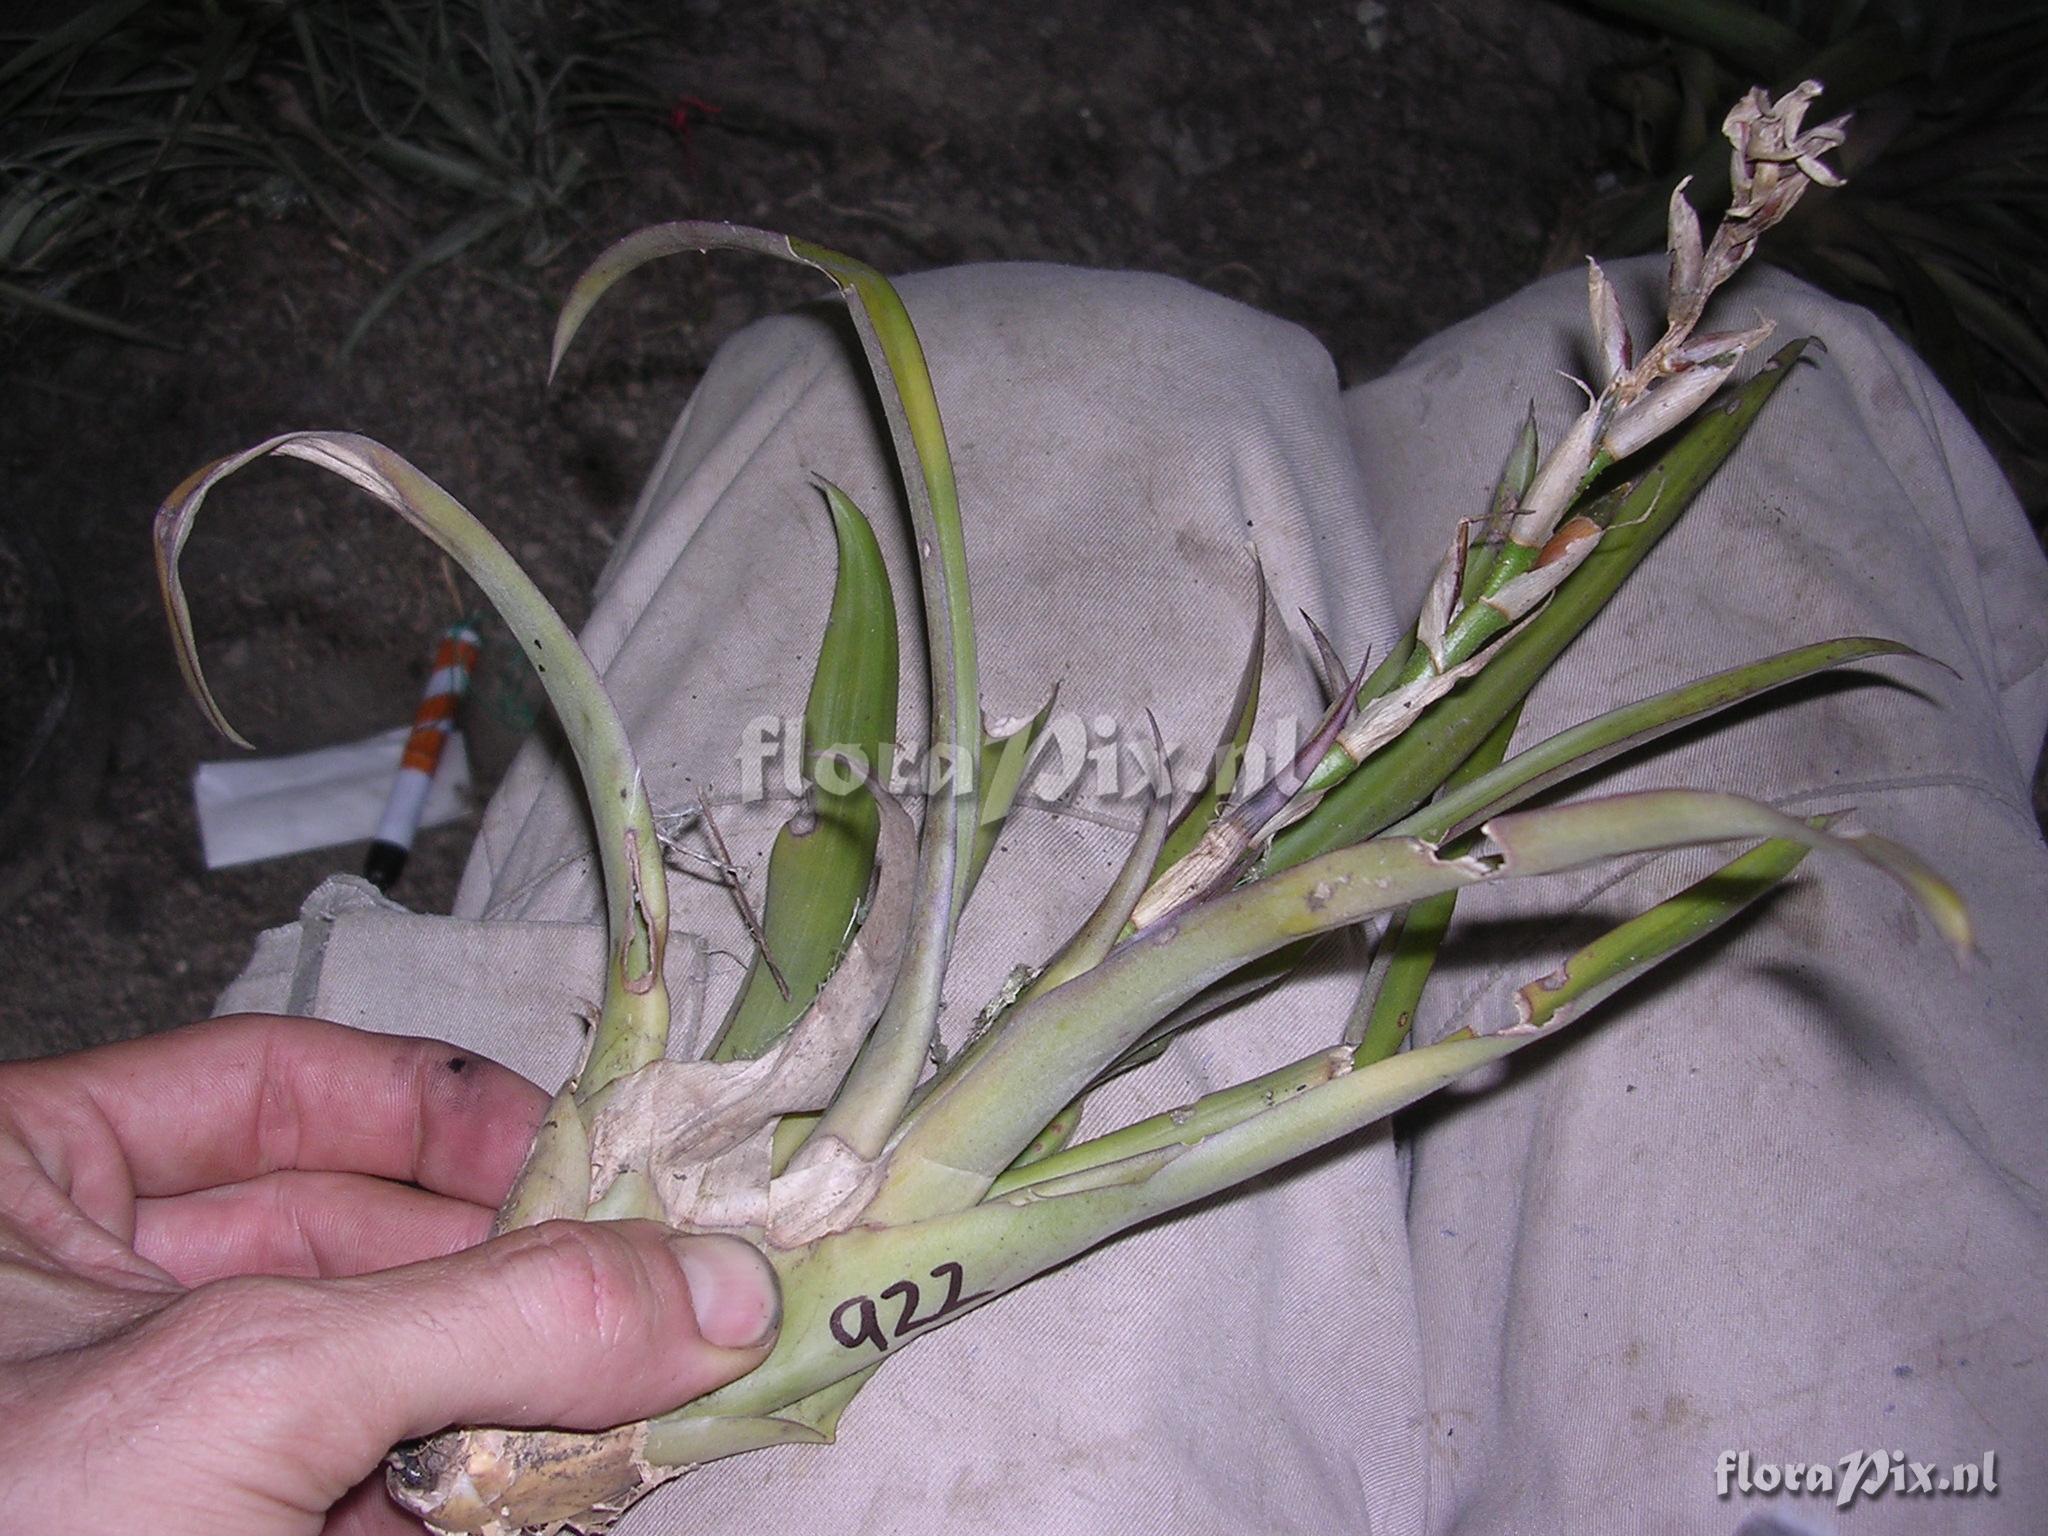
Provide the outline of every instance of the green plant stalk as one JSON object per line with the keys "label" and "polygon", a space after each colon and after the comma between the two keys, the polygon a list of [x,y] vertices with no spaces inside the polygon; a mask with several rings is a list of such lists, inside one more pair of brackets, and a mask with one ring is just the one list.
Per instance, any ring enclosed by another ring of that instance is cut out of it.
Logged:
{"label": "green plant stalk", "polygon": [[[1416,644],[1414,634],[1403,636],[1375,668],[1361,688],[1356,707],[1360,707],[1399,687],[1418,681],[1437,670],[1432,658]],[[1360,765],[1340,744],[1333,747],[1313,772],[1304,787],[1304,794],[1322,793],[1357,770]],[[1445,670],[1479,650],[1482,641],[1475,641],[1454,658],[1446,648]]]}
{"label": "green plant stalk", "polygon": [[[1346,1039],[1354,1045],[1354,1065],[1366,1065],[1395,1053],[1408,1038],[1421,994],[1434,967],[1437,953],[1455,910],[1457,891],[1451,890],[1417,903],[1391,919],[1360,997],[1363,1007],[1346,1029]],[[1506,714],[1474,752],[1446,779],[1442,799],[1496,768],[1505,756],[1522,714],[1519,705]],[[1447,851],[1455,855],[1470,851],[1462,844]]]}
{"label": "green plant stalk", "polygon": [[580,1103],[665,1052],[670,1011],[662,964],[668,932],[667,882],[651,809],[631,744],[600,680],[567,626],[498,540],[446,491],[393,451],[353,433],[304,432],[282,435],[204,467],[174,490],[157,513],[154,536],[159,583],[184,680],[215,727],[244,748],[250,745],[226,720],[201,671],[188,605],[178,575],[178,560],[201,505],[214,484],[257,459],[274,454],[310,462],[354,484],[395,511],[462,567],[505,620],[537,674],[571,744],[595,827],[610,938],[603,1003],[576,1093]]}
{"label": "green plant stalk", "polygon": [[1508,710],[1521,700],[1671,526],[1732,450],[1809,343],[1802,338],[1782,347],[1755,377],[1702,411],[1653,465],[1607,495],[1612,498],[1609,530],[1589,557],[1483,670],[1427,709],[1412,727],[1372,758],[1370,771],[1354,774],[1329,792],[1312,813],[1277,837],[1262,866],[1274,873],[1376,833],[1422,804],[1444,779],[1446,765],[1464,761]]}
{"label": "green plant stalk", "polygon": [[[1713,293],[1749,259],[1761,234],[1783,221],[1811,184],[1841,185],[1841,178],[1819,158],[1843,142],[1845,118],[1801,132],[1804,112],[1823,87],[1809,78],[1774,103],[1758,88],[1724,118],[1739,198],[1706,243],[1682,182],[1668,200],[1669,267],[1665,331],[1637,357],[1618,294],[1596,261],[1588,265],[1589,302],[1600,389],[1538,469],[1508,522],[1506,542],[1494,548],[1476,601],[1458,604],[1470,526],[1462,524],[1424,602],[1416,636],[1426,651],[1387,708],[1354,721],[1310,779],[1310,791],[1321,792],[1353,774],[1358,764],[1405,730],[1418,710],[1494,659],[1490,643],[1542,605],[1596,547],[1611,521],[1604,499],[1583,515],[1569,515],[1618,458],[1633,456],[1694,413],[1774,327],[1767,320],[1745,332],[1694,334]],[[1164,900],[1139,911],[1162,916],[1172,905]]]}
{"label": "green plant stalk", "polygon": [[[767,946],[790,989],[785,998],[758,954],[709,1056],[718,1061],[756,1058],[772,1046],[809,1004],[842,953],[873,874],[879,813],[865,786],[837,793],[812,778],[809,825],[788,824],[779,832],[770,855],[762,919]],[[861,509],[837,487],[820,482],[833,527],[839,567],[804,715],[805,762],[825,751],[853,751],[876,773],[894,742],[897,722],[899,663],[896,608],[878,543]]]}
{"label": "green plant stalk", "polygon": [[[1457,606],[1435,654],[1412,638],[1405,663],[1386,685],[1389,689],[1407,687],[1448,673],[1467,662],[1521,620],[1490,601],[1515,579],[1535,569],[1551,535],[1536,543],[1522,543],[1515,531],[1515,515],[1538,467],[1537,437],[1532,410],[1505,464],[1482,523],[1486,537],[1478,550],[1467,550],[1456,596]],[[1364,764],[1343,741],[1333,745],[1308,780],[1306,793],[1321,794],[1355,774]],[[1604,449],[1597,452],[1579,480],[1571,501],[1553,525],[1561,529],[1578,514],[1605,530],[1604,508],[1599,504],[1580,515],[1578,505],[1615,460]]]}
{"label": "green plant stalk", "polygon": [[1434,970],[1436,958],[1455,911],[1456,892],[1447,892],[1416,903],[1391,917],[1375,954],[1345,1038],[1353,1044],[1361,1065],[1384,1059],[1398,1052],[1411,1034],[1420,996]]}

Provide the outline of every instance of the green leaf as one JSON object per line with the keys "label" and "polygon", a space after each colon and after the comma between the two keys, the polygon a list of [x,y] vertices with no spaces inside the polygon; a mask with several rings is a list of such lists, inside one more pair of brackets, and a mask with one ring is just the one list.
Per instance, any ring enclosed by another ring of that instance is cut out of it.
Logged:
{"label": "green leaf", "polygon": [[1439,799],[1390,826],[1385,835],[1417,836],[1433,842],[1451,838],[1553,786],[1656,739],[1772,690],[1836,667],[1873,657],[1902,656],[1930,660],[1901,642],[1865,637],[1847,637],[1785,651],[1608,711],[1549,737],[1487,772],[1450,787]]}
{"label": "green leaf", "polygon": [[[949,1321],[1122,1230],[1241,1183],[1373,1122],[1556,1030],[1733,916],[1796,868],[1806,848],[1843,846],[1817,823],[1797,822],[1735,797],[1667,795],[1660,807],[1587,806],[1639,835],[1657,824],[1667,836],[1680,826],[1718,840],[1766,824],[1790,830],[1582,949],[1557,972],[1517,992],[1516,1021],[1489,1035],[1460,1031],[1442,1041],[1356,1068],[1340,1047],[1004,1174],[979,1204],[895,1226],[873,1222],[777,1257],[785,1306],[782,1335],[768,1362],[753,1375],[682,1410],[672,1417],[765,1413],[886,1358],[887,1340],[851,1349],[831,1323],[853,1299],[878,1296],[901,1281],[946,1278],[956,1302],[939,1321]],[[1505,820],[1503,844],[1522,874],[1590,844],[1572,818],[1536,812]],[[1589,840],[1612,846],[1623,835],[1611,827],[1609,836]]]}
{"label": "green leaf", "polygon": [[921,856],[919,916],[895,996],[821,1128],[867,1156],[879,1151],[913,1092],[935,1034],[943,975],[972,865],[979,793],[971,780],[980,744],[977,668],[965,553],[952,466],[926,361],[907,312],[886,277],[868,266],[821,247],[750,227],[684,221],[647,228],[616,243],[596,259],[573,286],[556,327],[554,368],[598,298],[623,276],[649,261],[686,251],[733,248],[810,266],[832,278],[846,301],[881,398],[908,498],[921,579],[931,685],[932,760],[956,765],[951,780],[927,798]]}
{"label": "green leaf", "polygon": [[583,1103],[615,1079],[663,1056],[668,1031],[668,999],[661,967],[668,931],[666,875],[645,787],[625,731],[598,676],[569,629],[499,541],[447,492],[406,460],[373,440],[352,433],[304,432],[279,436],[201,468],[170,494],[156,515],[154,534],[158,578],[182,674],[209,720],[234,742],[250,745],[227,721],[205,680],[177,565],[198,513],[213,486],[250,463],[272,454],[303,460],[346,480],[392,509],[462,567],[508,624],[559,717],[576,760],[593,819],[606,896],[610,954],[602,1013],[577,1094]]}
{"label": "green leaf", "polygon": [[1924,912],[1961,958],[1969,955],[1975,944],[1967,910],[1957,893],[1914,852],[1872,833],[1832,833],[1740,796],[1693,790],[1651,790],[1619,794],[1537,811],[1514,813],[1488,821],[1483,830],[1502,851],[1501,875],[1555,872],[1626,854],[1752,837],[1785,839],[1812,848],[1846,852],[1893,878]]}
{"label": "green leaf", "polygon": [[1346,847],[1211,899],[1123,945],[1096,968],[1020,1009],[982,1057],[925,1104],[893,1147],[883,1189],[865,1215],[876,1223],[915,1219],[977,1199],[1052,1117],[1157,1022],[1238,967],[1295,941],[1477,882],[1551,873],[1618,856],[1741,838],[1779,837],[1852,855],[1897,879],[1959,952],[1971,944],[1967,912],[1956,893],[1912,853],[1879,837],[1825,833],[1742,796],[1661,789],[1499,817],[1482,828],[1500,853],[1447,859],[1418,839],[1384,838]]}
{"label": "green leaf", "polygon": [[1021,724],[997,735],[984,724],[977,768],[979,820],[969,865],[969,891],[977,885],[1012,810],[1033,750],[1056,704],[1058,690],[1056,686],[1040,709]]}
{"label": "green leaf", "polygon": [[[1796,841],[1772,839],[1578,950],[1553,972],[1522,987],[1515,994],[1517,1020],[1525,1025],[1542,1029],[1574,1020],[1662,961],[1727,922],[1782,881],[1802,862],[1811,849]],[[1828,818],[1814,818],[1808,825],[1824,830]]]}
{"label": "green leaf", "polygon": [[[842,952],[873,873],[879,817],[871,795],[864,786],[837,793],[813,781],[811,811],[780,830],[771,852],[762,917],[767,946],[790,989],[785,999],[758,954],[710,1055],[720,1061],[757,1057],[770,1047],[810,1003]],[[886,773],[897,725],[899,663],[895,604],[878,543],[861,509],[836,486],[819,481],[832,519],[838,554],[837,576],[804,716],[804,753],[807,767],[822,752],[851,753],[876,773]]]}

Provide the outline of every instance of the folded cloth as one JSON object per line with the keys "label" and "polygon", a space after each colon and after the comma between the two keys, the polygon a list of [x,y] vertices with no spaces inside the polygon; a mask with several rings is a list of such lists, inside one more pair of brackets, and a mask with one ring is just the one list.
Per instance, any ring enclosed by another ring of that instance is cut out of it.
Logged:
{"label": "folded cloth", "polygon": [[[1732,462],[1531,700],[1519,740],[1763,652],[1850,632],[1902,638],[1956,669],[1886,665],[1609,768],[1601,788],[1672,782],[1745,791],[1802,814],[1841,808],[1932,856],[1974,905],[1984,956],[1960,970],[1896,890],[1861,869],[1817,861],[1762,909],[1572,1035],[1405,1122],[1400,1147],[1381,1127],[1252,1188],[1127,1235],[903,1353],[846,1412],[837,1448],[764,1452],[709,1466],[646,1501],[633,1532],[749,1530],[772,1518],[817,1532],[1730,1530],[1758,1512],[1832,1529],[1831,1499],[1745,1497],[1723,1455],[1782,1466],[1892,1449],[1943,1467],[1997,1453],[1998,1497],[1942,1503],[1973,1531],[2040,1529],[2048,1266],[2041,1132],[2048,858],[2028,810],[2027,775],[2048,714],[2048,571],[1993,463],[1923,368],[1870,317],[1760,270],[1722,301],[1827,343],[1779,392]],[[1582,279],[1554,278],[1429,343],[1387,377],[1344,392],[1318,343],[1295,327],[1165,278],[1018,265],[963,268],[904,281],[956,453],[989,713],[1026,715],[1049,693],[1100,743],[1115,727],[1200,753],[1214,738],[1252,628],[1254,546],[1274,590],[1260,741],[1321,712],[1304,609],[1350,662],[1393,641],[1459,516],[1480,509],[1530,398],[1551,437],[1579,407],[1558,369],[1585,372]],[[658,813],[714,802],[736,862],[758,875],[787,800],[733,800],[764,724],[800,714],[834,568],[832,530],[807,476],[826,474],[870,511],[900,600],[904,741],[921,740],[925,707],[913,560],[892,466],[848,326],[824,306],[760,322],[724,347],[677,426],[601,581],[584,639],[637,744]],[[451,919],[409,915],[352,884],[322,888],[302,923],[267,935],[224,1007],[294,1007],[367,1027],[438,1033],[553,1083],[572,1067],[601,977],[600,892],[579,789],[546,736],[522,752],[488,809]],[[1045,959],[1106,885],[1127,844],[1131,805],[1085,776],[1071,804],[1018,812],[964,920],[944,1025],[956,1045],[1012,964]],[[1502,1022],[1507,990],[1714,862],[1682,854],[1467,897],[1418,1035]],[[1204,1028],[1091,1102],[1090,1129],[1188,1099],[1334,1041],[1356,986],[1355,957],[1332,950],[1310,974]],[[671,877],[678,926],[702,935],[710,1019],[733,994],[750,946],[726,889],[685,862]],[[1844,1530],[1919,1530],[1928,1511],[1895,1494],[1842,1513]],[[1661,266],[1633,262],[1614,274],[1648,323]]]}

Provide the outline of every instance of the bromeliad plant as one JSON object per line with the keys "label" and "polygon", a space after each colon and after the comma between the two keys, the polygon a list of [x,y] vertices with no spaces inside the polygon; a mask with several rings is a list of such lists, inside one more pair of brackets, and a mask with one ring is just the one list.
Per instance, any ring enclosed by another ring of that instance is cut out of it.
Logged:
{"label": "bromeliad plant", "polygon": [[[1615,710],[1508,757],[1521,699],[1724,460],[1803,350],[1797,341],[1702,413],[1770,328],[1701,334],[1706,302],[1817,177],[1841,126],[1802,130],[1813,85],[1736,113],[1736,202],[1709,240],[1680,190],[1671,197],[1668,330],[1638,354],[1604,273],[1589,273],[1599,375],[1587,409],[1547,456],[1525,427],[1484,518],[1459,526],[1410,639],[1367,677],[1324,650],[1335,701],[1305,750],[1258,790],[1230,798],[1225,779],[1258,709],[1265,601],[1209,781],[1179,812],[1154,795],[1122,871],[1061,952],[1006,990],[968,1046],[928,1073],[954,927],[1018,788],[1018,766],[1043,715],[1005,742],[984,734],[957,492],[929,374],[907,312],[879,272],[801,241],[721,224],[681,223],[636,233],[604,254],[575,285],[555,338],[556,362],[601,294],[640,264],[681,250],[742,249],[811,265],[845,296],[888,416],[920,556],[935,758],[980,766],[927,798],[920,827],[866,768],[895,732],[894,604],[872,532],[851,500],[824,484],[839,547],[839,572],[807,715],[815,802],[770,855],[763,955],[703,1060],[667,1060],[666,887],[657,817],[616,712],[573,638],[500,545],[445,491],[384,446],[346,433],[292,433],[206,467],[170,496],[157,520],[160,575],[186,677],[216,725],[230,731],[200,673],[176,560],[210,488],[255,458],[278,453],[328,467],[399,512],[470,572],[516,632],[565,724],[593,812],[611,935],[604,1001],[582,1070],[557,1095],[499,1224],[638,1216],[746,1235],[766,1250],[784,1286],[781,1342],[754,1374],[662,1417],[597,1434],[464,1428],[395,1451],[388,1480],[395,1497],[443,1532],[599,1531],[647,1490],[707,1460],[761,1447],[829,1441],[841,1411],[900,1342],[958,1317],[1133,1224],[1251,1179],[1555,1031],[1775,886],[1813,849],[1851,854],[1899,879],[1959,950],[1971,941],[1957,896],[1906,849],[1720,793],[1663,789],[1513,813],[1516,804],[1613,755],[1775,687],[1851,661],[1909,652],[1883,639],[1846,638],[1790,651]],[[1501,1027],[1400,1049],[1459,891],[1652,850],[1761,838],[1761,844],[1520,988]],[[1321,935],[1391,918],[1354,1013],[1329,1047],[1265,1076],[1092,1139],[1072,1140],[1089,1090],[1162,1051],[1175,1033],[1282,975]]]}

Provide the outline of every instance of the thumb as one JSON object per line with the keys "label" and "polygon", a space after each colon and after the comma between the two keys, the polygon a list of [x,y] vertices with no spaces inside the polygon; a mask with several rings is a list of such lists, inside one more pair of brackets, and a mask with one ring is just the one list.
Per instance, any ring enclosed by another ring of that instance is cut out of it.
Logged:
{"label": "thumb", "polygon": [[663,1413],[746,1373],[765,1359],[780,1318],[775,1274],[755,1248],[733,1237],[677,1234],[653,1222],[546,1222],[450,1256],[364,1276],[316,1281],[245,1279],[202,1286],[153,1320],[209,1378],[185,1403],[210,1403],[220,1422],[192,1427],[196,1472],[210,1460],[228,1502],[322,1512],[372,1470],[393,1443],[459,1423],[599,1429]]}
{"label": "thumb", "polygon": [[361,1405],[378,1456],[394,1442],[457,1423],[597,1429],[664,1413],[746,1373],[765,1359],[781,1317],[776,1275],[757,1249],[734,1237],[680,1234],[652,1222],[557,1222],[518,1231],[446,1258],[320,1286],[336,1325],[329,1334],[327,1396]]}

